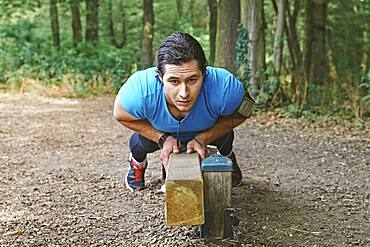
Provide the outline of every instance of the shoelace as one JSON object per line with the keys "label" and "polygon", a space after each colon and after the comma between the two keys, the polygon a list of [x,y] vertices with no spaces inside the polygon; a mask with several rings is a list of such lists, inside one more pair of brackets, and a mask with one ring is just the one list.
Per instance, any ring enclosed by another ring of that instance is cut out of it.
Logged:
{"label": "shoelace", "polygon": [[140,182],[142,181],[142,179],[144,172],[144,165],[138,165],[134,164],[133,166],[134,170],[133,168],[134,171],[135,181]]}
{"label": "shoelace", "polygon": [[143,164],[137,163],[133,160],[129,160],[130,163],[134,173],[134,180],[137,182],[142,182],[142,178],[144,173],[145,167],[145,165]]}

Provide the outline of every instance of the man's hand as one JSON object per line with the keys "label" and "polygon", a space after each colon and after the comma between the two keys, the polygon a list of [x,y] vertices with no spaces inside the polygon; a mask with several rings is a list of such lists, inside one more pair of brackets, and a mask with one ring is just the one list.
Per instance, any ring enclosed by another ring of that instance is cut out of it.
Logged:
{"label": "man's hand", "polygon": [[169,136],[168,136],[163,145],[163,147],[160,155],[160,159],[166,171],[168,170],[169,155],[172,153],[180,153],[180,151],[177,145],[177,140],[171,135]]}
{"label": "man's hand", "polygon": [[195,138],[193,139],[187,143],[187,153],[190,153],[197,152],[200,156],[202,160],[206,158],[208,156],[208,152],[205,144],[204,144],[199,140]]}

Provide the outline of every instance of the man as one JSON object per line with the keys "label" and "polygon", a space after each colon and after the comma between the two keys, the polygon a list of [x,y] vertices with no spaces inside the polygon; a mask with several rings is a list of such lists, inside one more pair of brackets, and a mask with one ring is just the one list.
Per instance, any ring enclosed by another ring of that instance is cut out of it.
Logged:
{"label": "man", "polygon": [[116,98],[114,106],[114,116],[121,124],[135,132],[131,137],[129,143],[130,148],[129,169],[125,178],[127,188],[133,191],[139,191],[145,188],[144,175],[147,165],[146,154],[161,149],[160,158],[166,171],[170,153],[179,153],[181,148],[186,147],[186,153],[197,152],[203,160],[207,155],[206,145],[210,144],[216,146],[220,154],[230,157],[233,163],[232,183],[234,187],[242,182],[242,174],[235,157],[232,147],[234,136],[233,128],[242,123],[247,117],[240,115],[237,111],[243,100],[245,93],[243,85],[231,73],[224,69],[206,66],[206,60],[204,52],[199,43],[190,35],[186,33],[173,33],[162,41],[156,55],[156,67],[134,73],[121,88]]}

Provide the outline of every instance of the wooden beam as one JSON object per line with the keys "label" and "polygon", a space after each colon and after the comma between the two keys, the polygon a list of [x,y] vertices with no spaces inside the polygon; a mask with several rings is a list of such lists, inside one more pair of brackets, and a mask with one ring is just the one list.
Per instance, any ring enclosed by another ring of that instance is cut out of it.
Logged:
{"label": "wooden beam", "polygon": [[225,224],[224,219],[224,209],[231,208],[231,188],[232,190],[231,181],[231,172],[203,172],[204,181],[204,185],[206,216],[206,223],[204,235],[208,237],[213,237],[217,239],[221,239],[226,237],[225,235],[224,228]]}
{"label": "wooden beam", "polygon": [[166,197],[165,210],[166,224],[171,226],[194,225],[200,225],[204,224],[204,210],[203,187],[203,182],[199,156],[197,153],[188,154],[184,153],[178,154],[171,154],[167,174],[165,185],[166,189]]}
{"label": "wooden beam", "polygon": [[204,183],[204,187],[205,219],[206,222],[203,226],[203,235],[206,237],[212,237],[218,239],[220,239],[232,237],[232,231],[231,204],[232,178],[231,180],[232,166],[232,162],[229,158],[215,154],[202,161],[202,167]]}

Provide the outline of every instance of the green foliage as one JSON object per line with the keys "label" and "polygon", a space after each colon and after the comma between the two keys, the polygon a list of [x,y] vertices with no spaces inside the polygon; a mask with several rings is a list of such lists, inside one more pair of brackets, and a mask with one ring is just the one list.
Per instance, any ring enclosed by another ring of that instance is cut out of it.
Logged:
{"label": "green foliage", "polygon": [[[361,70],[361,65],[362,49],[358,49],[368,45],[363,43],[367,41],[363,38],[364,31],[368,31],[368,21],[364,21],[370,19],[370,7],[368,1],[344,0],[332,2],[330,5],[328,18],[329,20],[329,26],[331,41],[331,46],[334,53],[335,63],[337,71],[341,75],[351,74],[354,80],[359,81]],[[346,79],[346,77],[341,77]]]}
{"label": "green foliage", "polygon": [[261,91],[258,95],[255,100],[256,108],[261,109],[263,109],[267,107],[268,99],[269,99],[269,95],[263,91]]}
{"label": "green foliage", "polygon": [[[21,20],[15,24],[6,26],[0,30],[1,39],[0,62],[1,82],[9,84],[19,83],[18,77],[39,79],[45,85],[55,84],[57,85],[63,83],[64,76],[72,74],[83,76],[77,77],[80,81],[76,84],[77,95],[88,95],[87,89],[95,82],[103,83],[109,79],[112,79],[113,89],[116,92],[122,84],[123,79],[127,77],[132,65],[139,60],[138,53],[135,44],[128,45],[127,50],[123,50],[117,49],[103,42],[94,45],[87,43],[82,43],[76,47],[72,47],[71,41],[63,40],[61,49],[55,52],[53,47],[50,46],[49,30],[38,28],[38,35],[34,35],[35,32],[34,23],[28,23],[27,20]],[[40,36],[40,32],[44,34]]]}
{"label": "green foliage", "polygon": [[[4,14],[0,19],[0,83],[7,84],[14,88],[21,88],[22,81],[29,78],[39,81],[45,86],[49,87],[54,85],[61,86],[66,83],[71,84],[75,92],[70,96],[86,96],[96,93],[96,89],[107,90],[102,86],[111,84],[110,90],[116,93],[128,76],[139,67],[142,35],[142,21],[143,7],[141,1],[130,1],[124,2],[113,0],[113,17],[115,21],[115,27],[118,40],[122,40],[121,23],[124,14],[126,30],[125,35],[128,41],[123,49],[118,49],[109,44],[106,26],[108,22],[107,1],[101,1],[100,10],[100,42],[94,45],[82,42],[76,47],[72,47],[71,13],[68,1],[58,1],[61,47],[58,51],[52,46],[49,13],[49,1],[36,1],[31,3],[21,0],[13,1],[0,1],[0,11]],[[168,15],[168,13],[176,13],[176,1],[165,0],[154,3],[156,29],[154,49],[159,45],[160,40],[172,32],[179,31],[192,33],[202,44],[207,54],[209,50],[209,38],[206,30],[208,23],[203,17],[208,15],[207,3],[203,1],[192,1],[196,5],[190,6],[190,1],[186,1],[185,10],[186,14],[185,18],[179,18],[176,14]],[[80,7],[81,21],[84,26],[85,7],[82,1]],[[197,13],[197,15],[191,15],[190,7]]]}
{"label": "green foliage", "polygon": [[[167,36],[174,32],[186,32],[191,34],[199,41],[207,55],[210,51],[209,43],[208,22],[204,23],[205,18],[209,15],[207,6],[206,5],[206,1],[194,1],[195,6],[193,6],[193,10],[195,10],[198,15],[191,15],[190,11],[191,11],[190,0],[184,0],[184,15],[181,19],[178,15],[177,10],[176,1],[172,0],[163,0],[161,1],[154,1],[155,22],[154,49],[159,48],[160,41]],[[202,20],[199,23],[198,20]]]}
{"label": "green foliage", "polygon": [[236,63],[238,70],[238,75],[239,79],[243,82],[245,89],[249,89],[250,88],[250,84],[248,83],[249,79],[249,73],[250,73],[248,65],[248,42],[249,44],[248,32],[247,28],[246,28],[241,25],[238,28],[238,36],[236,46]]}
{"label": "green foliage", "polygon": [[268,66],[265,72],[266,78],[269,78],[264,82],[263,86],[263,90],[270,96],[270,98],[275,94],[278,89],[278,78],[275,77],[274,74],[272,66]]}
{"label": "green foliage", "polygon": [[292,104],[289,104],[283,111],[283,116],[287,116],[287,117],[299,119],[297,118],[303,118],[311,122],[314,122],[317,116],[316,112],[315,112],[312,110],[304,110],[302,111],[298,109],[298,107]]}
{"label": "green foliage", "polygon": [[77,81],[74,86],[74,90],[72,95],[69,96],[76,97],[85,97],[93,95],[90,89],[86,84],[81,81]]}
{"label": "green foliage", "polygon": [[268,66],[265,72],[261,71],[255,75],[258,76],[264,75],[267,79],[266,80],[262,82],[262,88],[259,94],[257,95],[256,100],[256,107],[261,109],[269,107],[274,102],[270,102],[276,97],[274,97],[278,89],[278,83],[277,78],[273,76],[273,70],[271,66]]}
{"label": "green foliage", "polygon": [[294,105],[289,105],[287,109],[287,112],[291,117],[298,118],[301,116],[301,113],[298,108]]}

